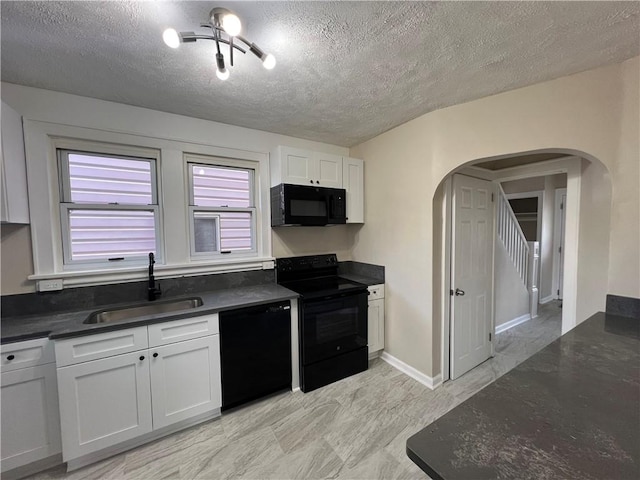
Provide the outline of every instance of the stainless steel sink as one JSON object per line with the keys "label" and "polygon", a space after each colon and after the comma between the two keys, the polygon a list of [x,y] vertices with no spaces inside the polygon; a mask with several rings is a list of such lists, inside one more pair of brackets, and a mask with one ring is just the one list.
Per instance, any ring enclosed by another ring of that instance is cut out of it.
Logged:
{"label": "stainless steel sink", "polygon": [[107,310],[98,311],[91,314],[83,323],[87,324],[106,323],[116,322],[133,319],[139,317],[150,315],[168,313],[182,310],[186,310],[199,307],[203,305],[202,299],[198,297],[193,297],[170,301],[158,301]]}

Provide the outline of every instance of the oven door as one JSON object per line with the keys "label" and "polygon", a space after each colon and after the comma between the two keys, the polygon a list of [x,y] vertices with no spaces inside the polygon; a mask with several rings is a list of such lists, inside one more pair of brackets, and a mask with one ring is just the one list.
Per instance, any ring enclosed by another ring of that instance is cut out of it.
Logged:
{"label": "oven door", "polygon": [[308,300],[303,300],[303,305],[301,321],[301,356],[302,364],[306,365],[358,349],[367,345],[367,328],[368,300],[366,290],[355,292],[339,294]]}

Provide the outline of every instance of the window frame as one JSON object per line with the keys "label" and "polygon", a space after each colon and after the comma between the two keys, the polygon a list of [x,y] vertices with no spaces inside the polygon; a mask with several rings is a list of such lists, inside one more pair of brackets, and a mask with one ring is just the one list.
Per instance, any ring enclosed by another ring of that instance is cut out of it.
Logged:
{"label": "window frame", "polygon": [[[188,211],[189,237],[189,251],[191,261],[219,260],[223,258],[249,258],[258,256],[258,243],[257,222],[258,210],[256,206],[256,200],[259,196],[258,187],[256,179],[257,167],[253,162],[243,160],[189,153],[185,153],[183,157],[185,174]],[[249,171],[250,192],[250,207],[212,207],[195,205],[195,191],[193,182],[192,169],[196,165]],[[219,216],[217,221],[218,243],[218,250],[211,252],[196,252],[195,245],[195,212],[223,213],[228,212],[247,212],[251,214],[251,243],[252,247],[250,250],[226,251],[221,251],[220,220]]]}
{"label": "window frame", "polygon": [[[155,254],[157,263],[163,263],[163,242],[160,198],[159,194],[158,157],[157,152],[155,157],[150,155],[140,156],[140,149],[133,148],[130,153],[122,153],[127,148],[105,144],[78,141],[76,146],[85,148],[73,148],[56,146],[56,154],[59,191],[59,207],[62,248],[62,261],[64,270],[118,269],[148,264],[148,254],[126,257],[121,260],[96,259],[76,260],[72,259],[71,243],[71,233],[69,219],[71,210],[88,210],[103,211],[107,210],[122,211],[143,211],[152,212],[154,217],[155,247]],[[118,158],[145,162],[149,163],[151,180],[151,204],[76,203],[71,201],[71,185],[69,161],[69,154],[87,154],[95,157],[110,158]]]}
{"label": "window frame", "polygon": [[[157,117],[132,116],[137,120],[124,132],[121,124],[104,115],[94,118],[92,108],[79,125],[80,119],[70,117],[65,125],[54,120],[23,119],[28,182],[33,271],[27,278],[39,289],[41,281],[61,280],[64,288],[143,281],[148,277],[147,265],[109,265],[93,268],[84,265],[71,268],[64,266],[61,228],[57,148],[94,151],[98,144],[101,152],[139,157],[155,158],[157,167],[160,229],[162,233],[158,250],[165,262],[157,261],[155,272],[157,279],[274,269],[270,219],[270,203],[269,150],[268,145],[251,150],[243,141],[242,148],[211,143],[210,129],[185,129],[183,117],[173,120],[163,129],[151,121]],[[256,242],[257,252],[255,256],[238,256],[203,260],[190,259],[188,208],[184,162],[185,153],[228,159],[236,159],[255,169]]]}

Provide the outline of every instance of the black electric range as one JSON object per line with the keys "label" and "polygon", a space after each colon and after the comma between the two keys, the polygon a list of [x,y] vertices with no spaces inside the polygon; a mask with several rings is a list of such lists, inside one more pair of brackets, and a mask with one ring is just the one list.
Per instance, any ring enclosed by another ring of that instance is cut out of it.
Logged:
{"label": "black electric range", "polygon": [[368,294],[366,285],[344,279],[338,276],[338,263],[336,254],[281,258],[276,260],[276,278],[278,283],[300,294],[299,323],[300,377],[301,390],[307,392],[367,369],[368,365],[367,330]]}

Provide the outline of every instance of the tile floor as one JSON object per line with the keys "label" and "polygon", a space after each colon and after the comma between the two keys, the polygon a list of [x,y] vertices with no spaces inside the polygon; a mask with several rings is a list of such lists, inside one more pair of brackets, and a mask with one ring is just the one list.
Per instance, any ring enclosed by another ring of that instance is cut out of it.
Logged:
{"label": "tile floor", "polygon": [[461,377],[432,391],[379,359],[372,361],[368,371],[309,393],[284,393],[225,414],[221,418],[173,435],[68,474],[60,466],[34,476],[30,480],[77,479],[269,479],[383,479],[428,478],[405,455],[405,443],[407,438],[447,412],[560,336],[561,308],[554,302],[540,307],[539,317],[496,336],[495,356]]}

